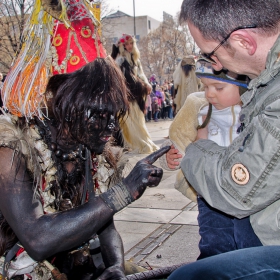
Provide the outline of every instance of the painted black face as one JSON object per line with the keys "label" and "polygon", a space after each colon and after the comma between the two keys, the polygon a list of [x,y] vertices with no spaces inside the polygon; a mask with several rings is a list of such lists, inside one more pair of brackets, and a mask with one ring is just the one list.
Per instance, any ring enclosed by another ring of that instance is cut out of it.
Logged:
{"label": "painted black face", "polygon": [[118,129],[117,119],[116,121],[115,113],[107,111],[100,111],[96,110],[94,113],[90,108],[85,112],[84,121],[84,128],[81,130],[84,131],[83,135],[77,135],[79,142],[83,144],[90,149],[91,152],[98,154],[102,153],[105,145],[109,140],[114,130]]}

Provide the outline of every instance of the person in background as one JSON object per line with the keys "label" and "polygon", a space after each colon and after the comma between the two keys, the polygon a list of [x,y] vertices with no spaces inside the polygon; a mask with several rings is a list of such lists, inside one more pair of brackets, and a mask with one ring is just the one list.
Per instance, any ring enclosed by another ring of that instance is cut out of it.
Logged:
{"label": "person in background", "polygon": [[160,109],[159,104],[159,100],[156,94],[156,84],[155,84],[152,86],[153,90],[150,95],[151,96],[152,110],[152,117],[155,122],[158,122],[158,117]]}
{"label": "person in background", "polygon": [[195,60],[193,56],[185,56],[180,62],[175,70],[173,74],[174,84],[174,89],[176,92],[174,99],[174,103],[176,107],[175,112],[176,113],[178,113],[182,106],[183,106],[186,99],[189,94],[193,92],[197,92],[201,88],[201,84],[200,79],[196,77],[195,72]]}
{"label": "person in background", "polygon": [[169,120],[173,119],[173,115],[172,106],[173,101],[171,96],[168,90],[167,86],[163,86],[163,90],[165,101],[164,114],[163,112],[164,118],[165,119],[169,119]]}
{"label": "person in background", "polygon": [[172,98],[173,100],[175,96],[174,95],[174,86],[173,81],[172,79],[170,83],[168,83],[168,90]]}
{"label": "person in background", "polygon": [[122,135],[124,139],[124,146],[130,150],[140,153],[151,153],[158,150],[158,146],[154,144],[148,132],[145,122],[145,117],[144,113],[146,96],[151,92],[152,88],[143,71],[140,59],[140,54],[134,37],[128,34],[123,34],[119,39],[117,43],[113,45],[111,56],[120,68],[124,75],[130,92],[129,95],[130,107],[129,114],[120,120],[120,124]]}
{"label": "person in background", "polygon": [[156,79],[156,75],[154,74],[151,75],[149,81],[151,85],[152,83],[152,85],[157,83]]}
{"label": "person in background", "polygon": [[0,91],[2,89],[3,85],[3,75],[0,71]]}
{"label": "person in background", "polygon": [[[0,71],[0,107],[1,109],[3,105],[2,98],[1,94],[3,86],[3,75]],[[0,109],[0,114],[2,114],[2,112]]]}
{"label": "person in background", "polygon": [[157,97],[158,111],[158,119],[162,118],[161,117],[161,113],[163,104],[163,94],[162,94],[160,86],[157,83],[154,87],[153,85],[153,90],[156,97]]}
{"label": "person in background", "polygon": [[160,98],[161,104],[159,115],[159,117],[162,119],[164,119],[165,107],[166,107],[165,96],[164,91],[162,86],[158,86],[157,89],[157,93],[159,100]]}
{"label": "person in background", "polygon": [[146,98],[145,105],[145,120],[146,122],[150,122],[152,117],[152,103],[150,93],[148,93]]}

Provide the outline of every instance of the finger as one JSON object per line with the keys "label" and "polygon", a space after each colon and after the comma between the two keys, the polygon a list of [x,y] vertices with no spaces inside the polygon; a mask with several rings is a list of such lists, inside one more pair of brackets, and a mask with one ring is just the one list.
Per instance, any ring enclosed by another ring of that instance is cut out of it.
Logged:
{"label": "finger", "polygon": [[177,168],[173,165],[167,164],[168,168],[174,170]]}
{"label": "finger", "polygon": [[170,158],[166,160],[167,163],[175,165],[179,165],[181,161],[180,160],[175,158],[176,159]]}
{"label": "finger", "polygon": [[171,148],[167,153],[167,155],[177,154],[179,152],[177,151],[176,150]]}
{"label": "finger", "polygon": [[169,159],[173,160],[176,159],[182,158],[182,155],[178,154],[173,154],[169,156]]}
{"label": "finger", "polygon": [[157,151],[151,154],[142,160],[149,164],[152,164],[159,158],[170,150],[171,146],[167,146],[163,147]]}
{"label": "finger", "polygon": [[178,162],[168,162],[167,164],[170,169],[178,169],[176,168],[180,165],[179,164]]}

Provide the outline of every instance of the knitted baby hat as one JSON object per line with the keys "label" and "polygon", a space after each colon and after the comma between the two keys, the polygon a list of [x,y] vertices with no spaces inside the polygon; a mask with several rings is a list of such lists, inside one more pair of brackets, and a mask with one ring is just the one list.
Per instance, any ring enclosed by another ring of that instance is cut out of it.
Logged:
{"label": "knitted baby hat", "polygon": [[212,64],[204,59],[203,58],[199,58],[196,63],[195,70],[196,76],[199,78],[208,78],[217,80],[233,84],[243,88],[247,89],[248,81],[248,77],[243,75],[239,75],[235,73],[231,72],[227,70],[216,71],[212,68]]}

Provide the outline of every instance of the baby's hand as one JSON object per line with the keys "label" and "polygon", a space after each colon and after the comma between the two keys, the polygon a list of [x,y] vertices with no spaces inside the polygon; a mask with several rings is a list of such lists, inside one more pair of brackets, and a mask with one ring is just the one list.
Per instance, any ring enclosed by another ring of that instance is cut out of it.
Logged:
{"label": "baby's hand", "polygon": [[182,155],[180,154],[178,149],[175,149],[174,145],[171,145],[171,149],[166,153],[166,156],[167,164],[170,169],[174,169],[180,164],[178,160],[180,158],[182,158]]}

